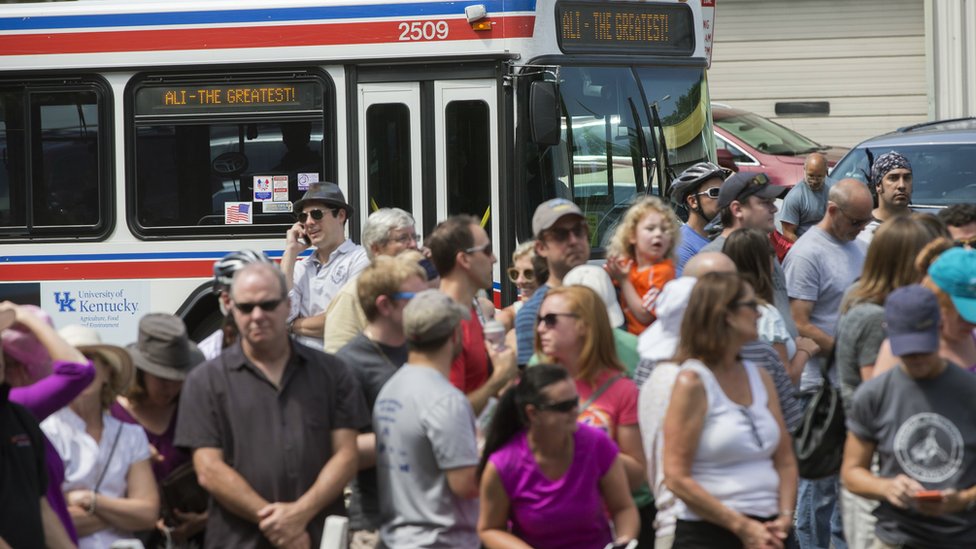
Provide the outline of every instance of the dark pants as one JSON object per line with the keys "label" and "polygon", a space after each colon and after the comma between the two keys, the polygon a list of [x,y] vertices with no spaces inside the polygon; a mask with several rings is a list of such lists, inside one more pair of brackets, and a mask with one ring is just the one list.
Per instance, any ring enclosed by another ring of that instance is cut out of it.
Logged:
{"label": "dark pants", "polygon": [[[715,548],[730,549],[739,549],[743,547],[741,540],[733,532],[707,521],[687,521],[679,519],[676,524],[675,537],[672,549],[711,549]],[[786,549],[798,549],[799,547],[792,530],[783,544]],[[762,522],[771,520],[776,517],[765,518],[749,517]]]}

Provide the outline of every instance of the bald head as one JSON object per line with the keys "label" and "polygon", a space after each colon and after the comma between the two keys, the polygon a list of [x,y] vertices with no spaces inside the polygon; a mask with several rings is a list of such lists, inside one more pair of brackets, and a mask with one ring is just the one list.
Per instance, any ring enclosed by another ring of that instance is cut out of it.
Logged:
{"label": "bald head", "polygon": [[873,207],[873,199],[867,185],[862,181],[855,179],[845,179],[840,181],[831,188],[828,194],[828,199],[832,202],[844,209],[852,208],[866,204],[869,210]]}
{"label": "bald head", "polygon": [[828,206],[824,217],[818,225],[822,229],[841,241],[846,242],[854,240],[868,223],[872,221],[873,198],[866,184],[860,180],[852,179],[844,179],[831,187],[828,196]]}
{"label": "bald head", "polygon": [[825,182],[828,169],[827,161],[823,154],[814,152],[807,156],[804,165],[804,181],[811,190],[818,191],[822,188]]}
{"label": "bald head", "polygon": [[712,272],[716,272],[733,273],[738,272],[734,263],[726,254],[719,252],[703,252],[695,255],[685,264],[682,274],[684,276],[699,278],[705,274]]}

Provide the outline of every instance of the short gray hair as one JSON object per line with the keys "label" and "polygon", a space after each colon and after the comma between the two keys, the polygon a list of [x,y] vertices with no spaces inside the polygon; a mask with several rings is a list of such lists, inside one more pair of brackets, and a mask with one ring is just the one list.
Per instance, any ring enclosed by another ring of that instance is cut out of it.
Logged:
{"label": "short gray hair", "polygon": [[389,235],[391,231],[415,226],[416,222],[411,214],[399,208],[382,208],[369,215],[363,227],[362,236],[362,244],[371,260],[373,256],[372,248],[386,243],[389,239]]}

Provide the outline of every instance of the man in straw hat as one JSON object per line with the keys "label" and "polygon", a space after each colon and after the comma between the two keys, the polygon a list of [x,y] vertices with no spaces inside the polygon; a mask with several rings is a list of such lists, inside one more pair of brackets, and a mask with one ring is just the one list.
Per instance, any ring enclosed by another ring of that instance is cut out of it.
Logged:
{"label": "man in straw hat", "polygon": [[285,277],[275,265],[254,262],[237,271],[231,287],[231,310],[241,336],[234,346],[190,372],[182,390],[175,444],[193,449],[193,461],[201,486],[211,494],[205,546],[245,548],[304,546],[318,546],[326,515],[345,514],[341,492],[357,471],[356,434],[368,422],[363,396],[354,377],[340,360],[290,340],[287,327],[289,302]]}
{"label": "man in straw hat", "polygon": [[[345,223],[354,210],[346,201],[338,185],[328,182],[311,183],[301,200],[295,201],[294,208],[299,220],[287,231],[285,249],[280,263],[290,288],[291,308],[288,319],[290,329],[306,344],[318,349],[323,349],[323,336],[326,319],[325,312],[333,298],[345,284],[368,266],[369,260],[365,249],[345,237]],[[312,254],[298,262],[298,255],[308,248],[312,249]]]}

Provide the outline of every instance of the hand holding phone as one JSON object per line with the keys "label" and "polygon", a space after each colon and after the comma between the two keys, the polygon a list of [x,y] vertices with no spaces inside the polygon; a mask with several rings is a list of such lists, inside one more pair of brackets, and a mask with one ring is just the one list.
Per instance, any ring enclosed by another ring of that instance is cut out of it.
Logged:
{"label": "hand holding phone", "polygon": [[918,502],[931,502],[935,503],[943,500],[944,496],[943,492],[940,490],[919,490],[913,495],[913,499]]}

